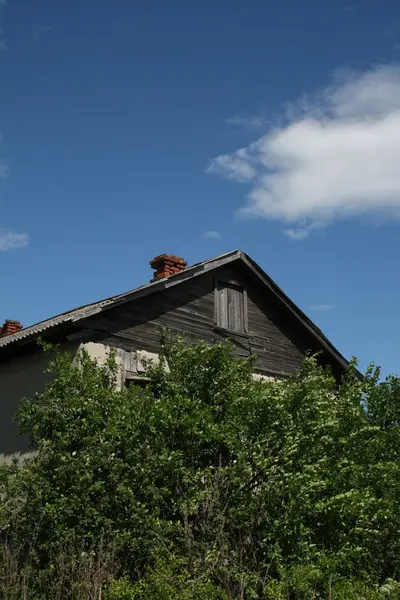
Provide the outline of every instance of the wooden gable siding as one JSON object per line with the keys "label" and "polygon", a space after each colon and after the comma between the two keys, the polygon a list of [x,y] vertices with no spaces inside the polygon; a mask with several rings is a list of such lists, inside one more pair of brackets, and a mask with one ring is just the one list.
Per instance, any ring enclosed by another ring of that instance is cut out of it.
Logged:
{"label": "wooden gable siding", "polygon": [[284,316],[280,314],[272,297],[266,294],[265,289],[255,282],[252,276],[247,275],[246,270],[231,266],[227,266],[217,275],[218,279],[235,285],[239,285],[247,291],[247,325],[248,331],[247,335],[249,355],[257,355],[256,370],[269,375],[289,375],[298,369],[304,357],[305,350],[293,331],[293,327],[286,322]]}
{"label": "wooden gable siding", "polygon": [[[279,315],[269,304],[269,300],[241,270],[232,267],[223,267],[214,273],[201,275],[183,283],[114,308],[100,315],[96,315],[87,320],[87,327],[98,332],[94,340],[129,350],[146,350],[150,352],[158,352],[160,348],[161,332],[164,327],[174,335],[180,335],[190,342],[202,340],[213,343],[229,338],[234,344],[234,354],[237,358],[257,354],[258,358],[256,368],[258,372],[273,375],[287,375],[298,369],[304,354],[283,322],[279,324]],[[231,283],[245,288],[247,292],[248,333],[235,333],[216,327],[215,316],[214,288],[216,281]]]}

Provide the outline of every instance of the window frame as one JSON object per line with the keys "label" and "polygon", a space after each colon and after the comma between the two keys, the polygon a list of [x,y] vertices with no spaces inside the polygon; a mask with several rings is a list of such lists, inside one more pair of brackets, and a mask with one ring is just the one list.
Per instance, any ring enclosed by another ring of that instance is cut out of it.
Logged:
{"label": "window frame", "polygon": [[[246,336],[248,335],[248,307],[247,290],[237,282],[215,278],[214,281],[214,324],[216,329],[232,333],[232,334]],[[219,293],[221,289],[234,290],[241,292],[243,303],[243,323],[242,329],[238,330],[222,326],[219,321],[220,313],[219,303],[220,301],[220,297]]]}
{"label": "window frame", "polygon": [[131,386],[134,386],[141,389],[145,389],[151,382],[150,378],[146,376],[142,376],[132,372],[125,372],[125,387],[128,388]]}

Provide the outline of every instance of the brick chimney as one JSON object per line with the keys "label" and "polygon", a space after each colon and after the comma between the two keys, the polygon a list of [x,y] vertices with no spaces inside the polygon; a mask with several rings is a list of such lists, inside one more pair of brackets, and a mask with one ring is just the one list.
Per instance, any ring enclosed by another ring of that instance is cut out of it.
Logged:
{"label": "brick chimney", "polygon": [[12,320],[5,320],[4,324],[3,325],[0,329],[0,337],[4,337],[18,332],[23,328],[22,324],[18,321]]}
{"label": "brick chimney", "polygon": [[156,271],[153,278],[151,282],[170,276],[185,270],[187,263],[182,257],[179,257],[168,254],[163,254],[158,256],[157,256],[150,262],[150,266]]}

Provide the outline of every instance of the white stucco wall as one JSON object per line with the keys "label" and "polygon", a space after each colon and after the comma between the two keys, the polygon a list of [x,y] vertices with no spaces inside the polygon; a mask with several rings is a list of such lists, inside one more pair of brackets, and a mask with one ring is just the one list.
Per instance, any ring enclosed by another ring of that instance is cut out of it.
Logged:
{"label": "white stucco wall", "polygon": [[[131,352],[120,349],[116,349],[115,360],[118,367],[117,387],[122,388],[125,382],[125,372],[137,373],[139,376],[146,372],[151,365],[158,362],[159,359],[158,354],[143,350],[131,351]],[[90,342],[81,344],[79,348],[85,350],[91,358],[96,359],[100,364],[104,364],[109,356],[111,348],[101,343]]]}
{"label": "white stucco wall", "polygon": [[[100,365],[104,365],[109,357],[110,353],[110,347],[100,343],[89,342],[87,343],[83,343],[79,346],[79,350],[84,349],[91,358],[96,360]],[[115,356],[115,361],[118,367],[118,369],[116,385],[118,389],[121,389],[123,382],[123,361],[121,356],[118,352]]]}

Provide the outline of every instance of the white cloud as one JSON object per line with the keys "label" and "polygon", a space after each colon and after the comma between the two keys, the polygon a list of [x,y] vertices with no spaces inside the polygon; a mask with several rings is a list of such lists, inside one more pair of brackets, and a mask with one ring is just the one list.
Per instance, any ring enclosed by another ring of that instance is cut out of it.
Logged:
{"label": "white cloud", "polygon": [[218,231],[212,230],[207,230],[209,231],[205,231],[201,236],[201,239],[210,239],[219,240],[221,239],[221,235]]}
{"label": "white cloud", "polygon": [[334,308],[333,305],[329,304],[318,304],[310,306],[309,305],[309,310],[312,311],[319,311],[321,312],[331,310]]}
{"label": "white cloud", "polygon": [[241,212],[287,223],[286,235],[291,239],[303,239],[311,229],[326,226],[338,219],[373,216],[383,220],[388,217],[400,219],[400,170],[398,164],[400,153],[400,66],[380,66],[363,73],[355,74],[343,72],[334,77],[333,83],[310,99],[304,96],[287,110],[287,121],[269,130],[263,136],[245,148],[216,157],[208,166],[207,172],[219,174],[252,185],[246,203]]}
{"label": "white cloud", "polygon": [[238,149],[234,154],[221,155],[212,160],[206,170],[207,173],[211,173],[222,174],[230,178],[240,182],[244,182],[253,180],[257,173],[256,169],[252,166],[252,157],[246,148]]}
{"label": "white cloud", "polygon": [[0,230],[0,251],[6,251],[24,247],[28,245],[29,241],[28,235],[24,233],[18,233],[10,231]]}

